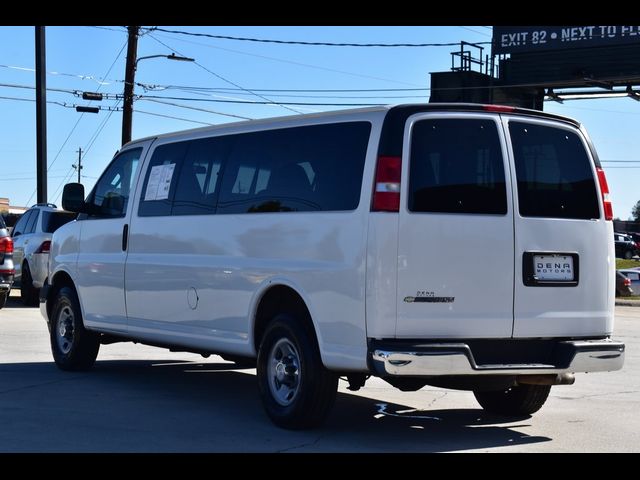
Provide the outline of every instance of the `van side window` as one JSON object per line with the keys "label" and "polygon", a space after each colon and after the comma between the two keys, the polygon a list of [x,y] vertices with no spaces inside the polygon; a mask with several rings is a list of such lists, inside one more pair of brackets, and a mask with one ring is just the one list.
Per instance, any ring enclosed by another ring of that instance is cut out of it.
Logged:
{"label": "van side window", "polygon": [[515,121],[508,123],[513,148],[518,190],[519,212],[523,217],[541,217],[587,219],[599,218],[599,209],[594,177],[590,161],[583,143],[577,134],[567,129]]}
{"label": "van side window", "polygon": [[189,142],[180,142],[160,146],[156,148],[150,161],[145,176],[138,211],[138,216],[162,216],[171,214],[173,196],[175,193],[179,171],[181,165],[187,151]]}
{"label": "van side window", "polygon": [[343,211],[356,209],[359,203],[364,165],[371,126],[370,122],[350,122],[344,123],[298,127],[232,135],[233,145],[224,169],[217,211],[219,213],[245,213],[311,211]]}
{"label": "van side window", "polygon": [[226,137],[214,137],[214,138],[195,140],[188,142],[189,148],[179,173],[175,194],[173,200],[172,215],[186,215],[214,213],[216,205],[220,170],[223,162],[228,153],[228,142]]}
{"label": "van side window", "polygon": [[435,119],[418,121],[413,126],[411,140],[411,157],[410,161],[408,209],[414,212],[485,214],[507,214],[507,202],[503,155],[495,122],[491,120],[459,119]]}
{"label": "van side window", "polygon": [[133,182],[136,177],[136,173],[142,148],[133,148],[122,153],[115,158],[107,168],[96,184],[89,198],[87,203],[92,206],[91,217],[121,217],[125,215]]}

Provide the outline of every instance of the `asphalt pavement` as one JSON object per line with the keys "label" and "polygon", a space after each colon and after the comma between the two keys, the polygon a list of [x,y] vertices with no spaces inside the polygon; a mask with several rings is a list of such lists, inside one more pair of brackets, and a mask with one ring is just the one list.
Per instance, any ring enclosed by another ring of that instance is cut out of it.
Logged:
{"label": "asphalt pavement", "polygon": [[102,346],[95,368],[91,372],[73,373],[59,371],[52,362],[46,325],[37,308],[24,308],[14,296],[0,314],[0,452],[640,452],[640,308],[616,307],[616,338],[627,343],[625,367],[619,372],[578,374],[574,385],[553,387],[547,404],[534,416],[506,419],[482,411],[471,393],[427,387],[417,392],[400,392],[379,379],[370,379],[362,390],[350,393],[341,380],[337,402],[324,427],[313,431],[293,432],[276,428],[262,411],[253,369],[241,369],[215,355],[205,360],[200,356],[127,343]]}

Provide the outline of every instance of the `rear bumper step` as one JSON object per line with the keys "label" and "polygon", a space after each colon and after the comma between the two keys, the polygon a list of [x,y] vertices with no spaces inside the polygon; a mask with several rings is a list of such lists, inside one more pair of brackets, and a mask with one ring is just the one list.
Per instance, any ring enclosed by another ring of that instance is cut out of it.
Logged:
{"label": "rear bumper step", "polygon": [[525,363],[477,364],[471,349],[467,343],[440,343],[409,345],[399,343],[395,349],[392,342],[387,341],[378,347],[374,345],[370,347],[370,364],[373,371],[379,376],[429,376],[474,375],[504,375],[550,374],[605,371],[614,371],[622,368],[624,361],[625,344],[607,339],[585,340],[560,341],[555,344],[555,352],[552,363]]}

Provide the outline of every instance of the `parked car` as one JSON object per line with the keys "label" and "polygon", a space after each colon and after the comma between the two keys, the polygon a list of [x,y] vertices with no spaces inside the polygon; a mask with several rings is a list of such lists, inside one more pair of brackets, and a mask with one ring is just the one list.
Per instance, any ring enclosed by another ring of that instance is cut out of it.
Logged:
{"label": "parked car", "polygon": [[631,280],[626,276],[619,270],[616,270],[616,296],[619,297],[630,296],[635,293],[631,287]]}
{"label": "parked car", "polygon": [[636,245],[631,236],[623,233],[614,233],[615,249],[615,254],[617,258],[631,259],[633,257],[640,254],[640,250]]}
{"label": "parked car", "polygon": [[627,232],[627,235],[629,235],[635,243],[639,251],[640,249],[640,233],[634,232]]}
{"label": "parked car", "polygon": [[8,298],[13,283],[14,275],[13,252],[14,251],[12,238],[9,235],[4,220],[2,216],[0,216],[0,309],[4,307]]}
{"label": "parked car", "polygon": [[15,283],[20,286],[21,298],[24,304],[28,306],[37,306],[38,302],[39,291],[42,286],[47,275],[48,262],[51,239],[53,232],[62,225],[74,219],[76,214],[59,209],[53,204],[36,204],[24,213],[15,224],[12,234],[14,249]]}
{"label": "parked car", "polygon": [[640,271],[636,269],[622,269],[618,271],[623,275],[629,280],[629,284],[631,291],[630,295],[640,295]]}
{"label": "parked car", "polygon": [[200,353],[256,359],[258,389],[265,412],[277,426],[295,429],[319,426],[334,404],[339,377],[344,376],[355,391],[373,374],[405,392],[431,385],[472,391],[484,410],[503,415],[529,415],[543,407],[552,386],[573,384],[575,372],[620,370],[624,360],[625,344],[612,340],[614,308],[613,216],[605,174],[584,128],[577,121],[549,113],[503,106],[434,103],[370,108],[234,123],[151,137],[127,143],[106,168],[87,197],[81,184],[65,185],[62,206],[80,214],[77,221],[62,226],[52,237],[49,278],[41,295],[41,312],[48,323],[53,360],[63,370],[88,369],[94,364],[101,344],[129,341]]}

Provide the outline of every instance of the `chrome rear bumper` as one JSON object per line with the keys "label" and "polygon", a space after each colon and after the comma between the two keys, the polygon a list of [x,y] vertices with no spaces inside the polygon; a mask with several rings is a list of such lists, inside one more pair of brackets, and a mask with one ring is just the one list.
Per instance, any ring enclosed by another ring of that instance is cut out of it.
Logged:
{"label": "chrome rear bumper", "polygon": [[370,352],[371,366],[375,373],[381,376],[441,376],[464,375],[499,375],[548,374],[621,370],[624,362],[625,344],[607,339],[599,340],[557,341],[558,350],[563,351],[557,361],[552,364],[535,363],[517,364],[477,364],[469,346],[464,343],[437,343],[416,345],[410,349],[373,348]]}

